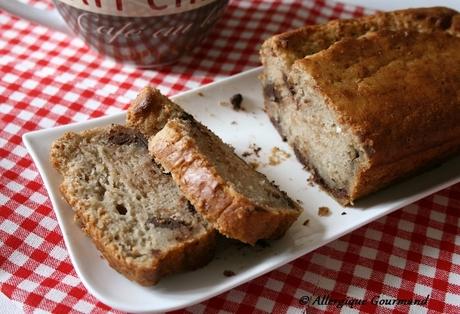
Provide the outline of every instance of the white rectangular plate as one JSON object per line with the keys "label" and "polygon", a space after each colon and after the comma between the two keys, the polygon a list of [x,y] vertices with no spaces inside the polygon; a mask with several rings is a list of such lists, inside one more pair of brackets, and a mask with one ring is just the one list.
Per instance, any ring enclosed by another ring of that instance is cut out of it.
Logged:
{"label": "white rectangular plate", "polygon": [[[271,242],[267,248],[242,247],[235,244],[224,244],[220,246],[213,261],[204,268],[167,277],[154,287],[143,287],[126,279],[108,266],[91,242],[73,221],[73,211],[61,198],[58,187],[62,178],[49,164],[49,150],[53,141],[67,131],[79,131],[98,126],[124,122],[124,113],[75,124],[24,134],[23,140],[39,170],[49,194],[72,262],[83,283],[92,294],[109,306],[129,312],[150,312],[174,310],[203,301],[283,265],[329,242],[401,207],[460,181],[460,157],[455,158],[432,170],[359,201],[354,208],[344,208],[323,192],[307,183],[309,175],[295,158],[291,149],[281,139],[264,112],[260,83],[257,78],[260,72],[258,68],[174,97],[175,101],[221,137],[224,141],[233,145],[239,155],[248,150],[251,143],[261,147],[259,159],[252,155],[246,158],[249,162],[256,160],[262,165],[258,170],[274,181],[293,198],[300,201],[305,210],[302,215],[282,239]],[[268,166],[268,158],[274,145],[292,155],[277,166]],[[235,112],[228,103],[231,96],[239,92],[244,96],[243,106],[246,111]],[[325,218],[317,215],[320,206],[327,206],[333,213]],[[222,274],[226,269],[235,272],[235,276],[227,277]],[[307,219],[311,220],[305,227],[302,223]]]}

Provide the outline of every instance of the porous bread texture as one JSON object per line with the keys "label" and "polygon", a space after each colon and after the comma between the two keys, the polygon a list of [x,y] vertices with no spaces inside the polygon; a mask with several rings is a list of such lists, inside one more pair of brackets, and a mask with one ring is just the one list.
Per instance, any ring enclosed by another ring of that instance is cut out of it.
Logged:
{"label": "porous bread texture", "polygon": [[138,132],[122,126],[112,126],[88,130],[81,133],[67,133],[53,143],[51,151],[51,163],[64,176],[60,188],[63,196],[75,211],[75,219],[92,240],[111,266],[126,277],[143,285],[152,285],[157,283],[160,278],[168,274],[203,266],[212,258],[215,245],[215,231],[194,209],[178,188],[170,176],[163,173],[148,153],[146,139]]}
{"label": "porous bread texture", "polygon": [[[401,175],[407,173],[403,165],[408,164],[412,170],[411,162],[407,159],[404,163],[394,163],[373,173],[361,172],[360,185],[352,175],[356,173],[356,165],[366,164],[366,152],[360,143],[365,139],[361,136],[347,132],[347,128],[342,126],[336,115],[327,108],[328,100],[314,87],[314,83],[308,75],[298,81],[303,81],[302,91],[304,99],[299,103],[299,94],[294,100],[294,87],[288,82],[292,71],[292,66],[297,60],[326,51],[330,46],[347,38],[356,38],[370,31],[389,30],[403,33],[416,31],[424,33],[443,32],[458,36],[460,32],[460,16],[456,11],[446,8],[437,7],[404,10],[380,13],[375,15],[357,19],[332,21],[322,25],[312,25],[274,36],[265,41],[261,50],[261,59],[264,67],[261,79],[264,90],[265,110],[282,137],[293,147],[299,160],[313,172],[315,181],[332,194],[341,204],[352,204],[354,200],[384,186]],[[436,154],[432,152],[427,158],[421,158],[415,163],[420,167]],[[382,184],[370,182],[369,176],[373,176],[377,181],[381,180]],[[350,46],[346,48],[358,52],[358,50]],[[336,71],[336,78],[341,72]],[[378,96],[380,91],[375,91]],[[330,70],[334,70],[332,64]]]}
{"label": "porous bread texture", "polygon": [[173,119],[168,121],[162,130],[149,139],[149,149],[157,162],[161,163],[165,170],[171,172],[172,176],[183,192],[199,212],[223,235],[253,245],[260,239],[275,239],[281,237],[301,213],[301,208],[262,174],[256,171],[234,153],[233,149],[226,144],[212,132],[189,116],[184,119]]}
{"label": "porous bread texture", "polygon": [[460,38],[441,32],[426,33],[381,31],[368,33],[362,37],[343,39],[324,50],[295,62],[289,75],[288,83],[298,110],[291,114],[293,122],[287,131],[298,154],[342,203],[347,204],[361,196],[380,189],[395,180],[416,172],[422,168],[439,162],[460,150],[460,53]]}

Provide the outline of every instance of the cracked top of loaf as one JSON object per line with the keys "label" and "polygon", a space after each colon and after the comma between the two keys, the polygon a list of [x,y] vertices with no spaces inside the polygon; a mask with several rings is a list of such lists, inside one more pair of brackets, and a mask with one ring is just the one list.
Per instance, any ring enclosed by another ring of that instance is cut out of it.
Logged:
{"label": "cracked top of loaf", "polygon": [[310,25],[274,36],[265,41],[262,47],[262,57],[267,54],[275,54],[283,59],[285,66],[290,67],[294,61],[307,55],[313,54],[326,48],[335,42],[345,37],[357,37],[364,34],[369,31],[388,30],[410,30],[422,32],[444,31],[457,34],[460,33],[460,14],[456,11],[448,8],[440,7],[433,7],[429,8],[420,8],[378,13],[375,15],[354,19],[344,20],[334,20],[325,24],[315,25]]}

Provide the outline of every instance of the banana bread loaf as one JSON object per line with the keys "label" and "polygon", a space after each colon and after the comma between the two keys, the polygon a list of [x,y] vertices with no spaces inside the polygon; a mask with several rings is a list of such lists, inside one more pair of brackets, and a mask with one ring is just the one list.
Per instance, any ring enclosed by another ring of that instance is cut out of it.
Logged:
{"label": "banana bread loaf", "polygon": [[[460,26],[460,17],[455,11],[444,8],[427,8],[383,13],[355,20],[333,21],[324,25],[311,26],[272,37],[264,43],[261,53],[264,70],[262,77],[265,99],[265,109],[274,125],[294,149],[299,160],[312,171],[315,181],[332,194],[341,204],[352,204],[355,199],[377,190],[400,178],[433,164],[458,151],[459,126],[459,58],[458,49]],[[361,36],[373,30],[382,30]]]}

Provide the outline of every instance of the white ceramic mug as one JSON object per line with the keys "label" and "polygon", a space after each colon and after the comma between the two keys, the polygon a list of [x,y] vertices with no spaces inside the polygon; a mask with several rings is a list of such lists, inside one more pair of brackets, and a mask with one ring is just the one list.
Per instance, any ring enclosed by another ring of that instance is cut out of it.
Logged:
{"label": "white ceramic mug", "polygon": [[0,8],[26,19],[59,31],[80,36],[89,46],[101,53],[111,57],[117,61],[136,65],[142,67],[153,67],[173,63],[181,56],[189,52],[199,44],[222,14],[229,0],[53,0],[57,10],[53,11],[41,10],[15,0],[0,0]]}

